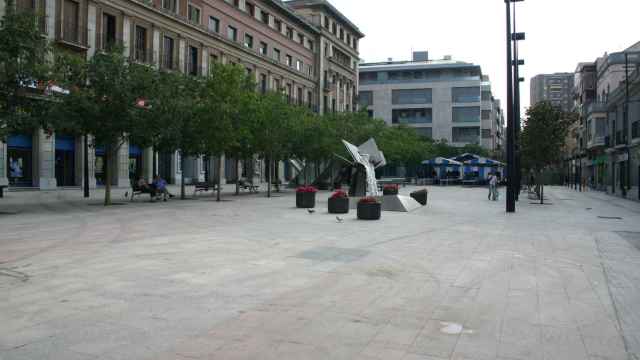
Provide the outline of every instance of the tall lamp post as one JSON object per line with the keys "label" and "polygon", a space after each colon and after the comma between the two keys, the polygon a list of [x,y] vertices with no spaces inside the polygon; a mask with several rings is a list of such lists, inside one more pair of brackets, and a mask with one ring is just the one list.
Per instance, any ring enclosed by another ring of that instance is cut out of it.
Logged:
{"label": "tall lamp post", "polygon": [[[519,84],[519,77],[514,78],[513,72],[514,68],[513,48],[512,43],[518,40],[524,40],[524,34],[512,33],[511,16],[511,3],[519,2],[524,0],[504,0],[506,8],[507,58],[507,158],[508,180],[507,189],[506,212],[511,213],[515,212],[516,189],[518,174],[518,169],[516,165],[515,143],[516,143],[516,125],[514,109],[515,109],[514,98],[514,79]],[[516,67],[519,62],[515,61]]]}

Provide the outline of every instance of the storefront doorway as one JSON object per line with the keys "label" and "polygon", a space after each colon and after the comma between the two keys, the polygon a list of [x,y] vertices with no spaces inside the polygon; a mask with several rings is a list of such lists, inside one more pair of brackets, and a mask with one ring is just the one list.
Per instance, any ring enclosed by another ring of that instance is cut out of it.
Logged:
{"label": "storefront doorway", "polygon": [[7,146],[7,164],[9,184],[12,186],[21,187],[29,187],[33,186],[32,167],[33,167],[32,158],[32,136],[28,135],[20,134],[18,135],[12,135],[8,137]]}
{"label": "storefront doorway", "polygon": [[57,184],[57,186],[75,186],[75,138],[72,136],[56,135],[55,142],[55,156],[56,162],[55,173]]}

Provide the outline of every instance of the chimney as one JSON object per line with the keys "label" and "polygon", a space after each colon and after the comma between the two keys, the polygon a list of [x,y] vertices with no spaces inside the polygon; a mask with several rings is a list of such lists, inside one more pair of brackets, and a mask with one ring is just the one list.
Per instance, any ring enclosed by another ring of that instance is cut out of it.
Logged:
{"label": "chimney", "polygon": [[417,51],[413,52],[413,57],[412,57],[414,62],[427,62],[428,60],[428,51]]}

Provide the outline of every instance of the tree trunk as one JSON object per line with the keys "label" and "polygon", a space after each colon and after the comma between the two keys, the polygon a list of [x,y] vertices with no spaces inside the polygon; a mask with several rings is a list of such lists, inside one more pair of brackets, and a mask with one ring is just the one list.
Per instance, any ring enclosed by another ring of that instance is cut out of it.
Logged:
{"label": "tree trunk", "polygon": [[272,173],[272,159],[270,155],[266,160],[267,166],[267,183],[268,181],[267,188],[267,197],[269,198],[271,197],[271,193]]}
{"label": "tree trunk", "polygon": [[108,206],[112,204],[111,199],[111,174],[112,158],[111,153],[112,149],[110,144],[105,145],[105,191],[104,206]]}
{"label": "tree trunk", "polygon": [[90,198],[89,181],[89,162],[88,157],[89,155],[88,136],[87,134],[84,135],[83,144],[84,155],[83,164],[83,182],[84,198]]}
{"label": "tree trunk", "polygon": [[540,179],[539,184],[540,182],[540,204],[543,205],[544,203],[544,174],[542,170],[539,177]]}
{"label": "tree trunk", "polygon": [[239,195],[239,183],[240,179],[239,168],[239,161],[237,157],[235,160],[235,169],[236,181],[235,195]]}
{"label": "tree trunk", "polygon": [[184,154],[180,154],[181,174],[181,200],[185,200],[186,199],[185,186],[185,175],[184,177],[185,170],[185,166]]}
{"label": "tree trunk", "polygon": [[219,202],[221,201],[221,174],[223,167],[222,155],[218,156],[218,167],[216,176],[217,180],[217,186],[216,201]]}

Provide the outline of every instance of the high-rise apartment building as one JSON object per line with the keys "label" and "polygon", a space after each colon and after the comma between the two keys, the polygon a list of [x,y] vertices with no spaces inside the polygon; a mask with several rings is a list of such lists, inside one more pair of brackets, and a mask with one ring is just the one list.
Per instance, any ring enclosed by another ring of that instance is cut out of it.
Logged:
{"label": "high-rise apartment building", "polygon": [[531,106],[543,101],[549,101],[554,105],[559,107],[563,110],[568,112],[573,110],[573,97],[574,77],[574,73],[556,73],[552,74],[541,74],[532,78],[530,82],[530,102]]}
{"label": "high-rise apartment building", "polygon": [[[292,103],[307,106],[317,112],[353,110],[358,83],[359,41],[364,36],[353,23],[326,0],[296,0],[289,2],[274,0],[219,0],[211,1],[189,0],[38,0],[13,2],[19,11],[36,11],[42,15],[38,24],[42,33],[55,46],[88,58],[114,44],[122,45],[126,56],[132,61],[169,71],[178,71],[193,75],[206,75],[211,63],[218,62],[241,66],[257,81],[257,91],[279,91],[285,93]],[[61,132],[47,133],[39,129],[33,133],[11,134],[6,143],[0,142],[0,184],[50,189],[62,186],[82,186],[83,163],[82,138]],[[154,168],[170,182],[179,182],[183,171],[187,181],[204,181],[220,168],[213,159],[201,158],[188,159],[182,168],[178,153],[154,155],[152,149],[144,149],[132,144],[124,144],[113,158],[117,159],[112,181],[115,186],[129,186],[131,178],[151,177]],[[104,149],[95,148],[88,154],[90,167],[90,186],[104,182]],[[225,169],[227,180],[233,180],[242,174],[235,174],[234,161],[228,160]],[[0,6],[0,18],[4,13],[5,6]]]}
{"label": "high-rise apartment building", "polygon": [[468,144],[478,144],[489,150],[498,150],[501,145],[504,120],[499,101],[494,98],[488,76],[483,75],[479,65],[453,60],[449,56],[441,60],[429,60],[425,52],[415,53],[412,61],[392,61],[360,64],[360,90],[359,97],[360,107],[367,110],[372,117],[381,118],[389,124],[405,124],[423,136],[436,140],[445,140],[452,145],[461,146]]}

